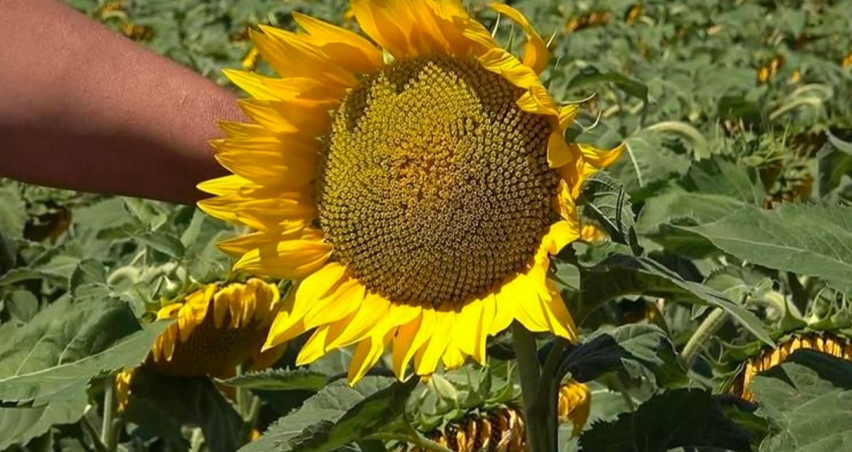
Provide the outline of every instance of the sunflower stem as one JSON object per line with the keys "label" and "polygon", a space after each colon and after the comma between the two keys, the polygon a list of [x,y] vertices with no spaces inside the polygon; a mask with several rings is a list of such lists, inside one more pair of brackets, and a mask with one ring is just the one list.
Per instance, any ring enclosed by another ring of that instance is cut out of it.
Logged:
{"label": "sunflower stem", "polygon": [[513,322],[513,341],[519,370],[526,425],[527,447],[530,452],[551,452],[556,450],[556,437],[551,438],[548,427],[547,416],[549,410],[539,406],[539,392],[542,384],[539,364],[534,336],[518,322]]}
{"label": "sunflower stem", "polygon": [[704,320],[699,326],[695,332],[690,338],[682,351],[681,356],[688,368],[692,366],[697,353],[707,338],[714,334],[724,323],[727,318],[726,312],[721,308],[715,308]]}
{"label": "sunflower stem", "polygon": [[104,397],[103,416],[101,432],[101,443],[104,444],[109,452],[113,452],[115,449],[116,441],[113,440],[115,431],[113,425],[116,405],[114,388],[115,382],[115,375],[110,374],[105,380],[104,387]]}

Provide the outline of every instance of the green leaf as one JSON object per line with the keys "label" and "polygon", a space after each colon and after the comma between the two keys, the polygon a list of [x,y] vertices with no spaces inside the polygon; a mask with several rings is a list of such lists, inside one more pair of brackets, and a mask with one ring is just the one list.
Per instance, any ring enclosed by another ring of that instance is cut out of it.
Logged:
{"label": "green leaf", "polygon": [[243,374],[221,381],[221,383],[228,385],[247,389],[268,390],[278,391],[301,390],[319,391],[328,383],[329,379],[327,375],[317,372],[313,372],[304,368],[296,369],[271,369]]}
{"label": "green leaf", "polygon": [[665,298],[670,301],[712,306],[721,308],[738,321],[749,331],[767,344],[775,344],[764,329],[761,321],[752,313],[730,299],[723,293],[697,283],[685,280],[660,264],[648,258],[620,255],[611,255],[595,266],[581,268],[581,279],[580,304],[576,317],[581,320],[604,302],[620,296],[631,295],[655,296]]}
{"label": "green leaf", "polygon": [[723,195],[740,201],[746,204],[757,206],[763,205],[765,193],[756,171],[723,156],[717,156],[716,158],[693,162],[688,171],[684,181],[687,189],[705,194]]}
{"label": "green leaf", "polygon": [[25,228],[27,217],[26,206],[20,195],[19,191],[10,186],[4,186],[0,185],[0,275],[2,275],[13,267],[15,263],[16,248],[14,241],[23,237],[23,233]]}
{"label": "green leaf", "polygon": [[275,422],[260,439],[240,449],[241,452],[282,452],[310,450],[315,452],[330,451],[366,437],[386,426],[402,414],[407,398],[419,380],[413,377],[406,383],[396,382],[394,378],[367,376],[352,388],[343,380],[334,381],[313,397],[307,400],[301,409]]}
{"label": "green leaf", "polygon": [[162,436],[174,436],[175,427],[183,424],[196,425],[201,428],[208,449],[212,452],[231,452],[237,449],[242,442],[241,436],[242,420],[232,405],[217,389],[208,377],[171,377],[159,374],[142,365],[131,380],[131,396],[125,415],[127,419],[153,431]]}
{"label": "green leaf", "polygon": [[629,196],[625,193],[622,184],[603,171],[599,171],[585,181],[581,197],[581,201],[586,208],[583,213],[587,212],[591,217],[602,225],[614,241],[628,245],[635,254],[641,254],[642,250],[638,243],[635,228],[635,220]]}
{"label": "green leaf", "polygon": [[20,196],[20,192],[13,187],[0,185],[0,235],[9,239],[22,239],[27,219],[26,205],[24,201]]}
{"label": "green leaf", "polygon": [[750,387],[762,409],[756,413],[766,416],[781,428],[761,443],[760,452],[816,452],[845,450],[852,441],[852,388],[852,362],[810,350],[799,350],[790,355],[784,363],[756,376]]}
{"label": "green leaf", "polygon": [[[845,180],[849,180],[852,173],[852,143],[845,142],[841,140],[829,133],[828,135],[829,145],[820,150],[816,157],[817,163],[816,188],[821,198],[830,198],[833,194],[842,198],[842,191]],[[852,201],[851,197],[846,201]]]}
{"label": "green leaf", "polygon": [[26,290],[14,290],[5,302],[5,308],[12,318],[25,323],[30,321],[36,314],[39,308],[39,302],[35,295],[31,292]]}
{"label": "green leaf", "polygon": [[136,241],[155,250],[163,253],[173,259],[182,260],[186,253],[186,249],[178,238],[170,234],[158,232],[146,232],[135,237]]}
{"label": "green leaf", "polygon": [[569,81],[565,89],[566,91],[604,83],[613,83],[626,94],[638,98],[647,104],[648,100],[648,88],[645,84],[626,75],[621,73],[612,71],[602,72],[593,66],[588,66],[583,69]]}
{"label": "green leaf", "polygon": [[[658,326],[646,324],[633,324],[619,327],[614,330],[594,336],[567,352],[560,367],[560,377],[569,371],[573,379],[582,382],[591,381],[606,373],[618,370],[625,370],[633,377],[647,376],[659,387],[671,387],[687,382],[685,370],[677,360],[673,344]],[[640,368],[645,368],[638,375],[636,371]]]}
{"label": "green leaf", "polygon": [[75,388],[58,395],[49,404],[36,407],[0,407],[0,450],[5,450],[13,445],[23,445],[33,439],[47,432],[53,427],[77,422],[84,415],[88,401],[85,390],[79,390]]}
{"label": "green leaf", "polygon": [[829,282],[844,291],[852,291],[852,217],[848,208],[837,206],[820,206],[787,204],[773,210],[765,210],[757,208],[745,208],[711,223],[693,227],[677,227],[684,230],[696,233],[706,238],[723,251],[745,261],[771,268],[803,275],[817,277]]}
{"label": "green leaf", "polygon": [[99,260],[87,259],[79,263],[81,264],[72,272],[69,282],[69,288],[75,296],[83,296],[95,291],[108,294],[107,273],[106,267]]}
{"label": "green leaf", "polygon": [[52,398],[72,388],[85,389],[92,378],[114,370],[139,364],[147,354],[156,337],[169,322],[160,322],[148,326],[141,331],[139,323],[126,303],[113,300],[93,301],[76,304],[64,299],[42,311],[23,327],[3,331],[3,344],[0,350],[0,400],[7,402],[30,403],[35,407],[51,402]]}
{"label": "green leaf", "polygon": [[674,389],[655,396],[644,403],[634,412],[620,414],[616,421],[595,423],[580,438],[580,451],[609,452],[663,452],[680,447],[688,449],[698,447],[722,449],[732,451],[751,452],[749,433],[725,417],[721,405],[707,392],[696,389]]}
{"label": "green leaf", "polygon": [[690,165],[690,160],[688,156],[675,152],[667,147],[660,132],[644,129],[624,139],[626,150],[622,155],[609,169],[610,174],[622,183],[634,202],[641,202],[663,187],[672,179],[678,178],[686,173]]}
{"label": "green leaf", "polygon": [[647,199],[637,221],[636,229],[639,234],[663,246],[668,252],[698,258],[703,257],[717,250],[710,241],[697,234],[671,227],[676,224],[685,225],[697,225],[713,221],[743,207],[743,202],[725,195],[688,192],[678,189],[667,191],[659,195]]}

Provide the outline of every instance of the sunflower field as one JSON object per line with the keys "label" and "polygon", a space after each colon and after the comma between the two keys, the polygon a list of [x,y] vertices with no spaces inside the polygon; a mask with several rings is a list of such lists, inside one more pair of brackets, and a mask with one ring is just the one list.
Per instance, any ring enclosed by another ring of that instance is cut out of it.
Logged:
{"label": "sunflower field", "polygon": [[251,123],[223,123],[224,138],[213,141],[211,152],[233,174],[198,186],[209,197],[194,206],[56,190],[0,179],[0,451],[141,452],[403,451],[474,452],[852,451],[852,13],[852,0],[643,0],[567,1],[297,0],[65,0],[94,20],[238,93]]}

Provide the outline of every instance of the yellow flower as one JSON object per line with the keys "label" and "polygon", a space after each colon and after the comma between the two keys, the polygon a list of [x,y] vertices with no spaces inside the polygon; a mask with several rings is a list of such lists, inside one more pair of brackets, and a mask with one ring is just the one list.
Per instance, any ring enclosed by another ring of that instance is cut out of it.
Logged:
{"label": "yellow flower", "polygon": [[754,396],[749,388],[756,375],[782,363],[795,351],[801,349],[807,349],[814,350],[847,360],[852,360],[852,342],[840,337],[829,334],[820,335],[812,334],[797,335],[778,344],[773,348],[764,350],[747,361],[742,372],[734,383],[730,391],[748,401],[752,401]]}
{"label": "yellow flower", "polygon": [[123,370],[117,373],[114,378],[114,389],[116,396],[117,410],[120,412],[124,411],[129,402],[132,380],[138,368],[132,368]]}
{"label": "yellow flower", "polygon": [[[426,437],[439,444],[457,452],[522,452],[526,450],[526,430],[523,415],[520,411],[510,407],[504,407],[484,414],[477,413],[469,414],[461,419],[450,422],[446,427],[425,433]],[[590,414],[591,396],[587,385],[571,380],[560,387],[558,401],[558,418],[560,423],[570,421],[573,425],[572,435],[578,436],[585,426]],[[411,452],[425,452],[424,448],[414,447]]]}
{"label": "yellow flower", "polygon": [[[262,352],[262,347],[274,317],[280,307],[280,298],[277,286],[255,279],[250,279],[245,284],[235,283],[220,289],[218,284],[209,284],[187,296],[180,302],[167,305],[157,312],[157,319],[176,319],[156,340],[143,366],[161,374],[184,377],[210,376],[220,378],[234,376],[237,366],[246,365],[252,369],[263,369],[275,363],[287,348],[285,343]],[[128,404],[133,380],[139,368],[124,369],[115,375],[114,384],[118,410],[123,411]]]}
{"label": "yellow flower", "polygon": [[590,415],[591,401],[591,395],[587,385],[573,380],[571,380],[561,386],[559,391],[558,406],[558,417],[561,422],[568,420],[572,421],[573,428],[572,432],[574,436],[579,436],[586,424]]}
{"label": "yellow flower", "polygon": [[583,224],[580,230],[580,239],[586,242],[591,243],[602,243],[608,241],[609,237],[605,230],[598,226],[594,224],[588,223],[590,224]]}
{"label": "yellow flower", "polygon": [[284,351],[284,345],[265,352],[261,350],[274,317],[280,305],[280,297],[277,287],[257,279],[251,279],[244,284],[231,284],[221,289],[217,284],[210,284],[186,297],[182,303],[171,304],[160,309],[157,319],[177,319],[156,340],[147,360],[146,364],[159,373],[176,376],[202,376],[207,375],[223,378],[233,375],[237,366],[247,364],[254,368],[264,368],[274,363]]}
{"label": "yellow flower", "polygon": [[504,4],[491,7],[518,23],[527,35],[521,59],[500,48],[485,27],[471,19],[457,1],[354,0],[351,5],[360,27],[371,39],[294,12],[303,32],[295,33],[264,26],[250,37],[262,56],[282,78],[228,70],[225,75],[253,97],[239,102],[254,124],[222,123],[227,138],[213,141],[217,160],[234,174],[200,184],[200,189],[217,196],[198,203],[201,208],[216,217],[250,227],[254,232],[219,244],[224,251],[238,257],[235,269],[299,282],[272,325],[266,348],[273,347],[305,332],[315,330],[298,357],[298,364],[307,364],[337,348],[356,345],[348,379],[357,382],[388,348],[393,348],[393,370],[403,379],[412,360],[416,374],[431,375],[441,362],[447,368],[460,367],[468,356],[484,362],[486,339],[518,321],[531,331],[548,331],[573,341],[576,328],[553,283],[548,280],[549,257],[580,236],[575,203],[585,177],[619,157],[622,147],[607,151],[563,140],[564,133],[578,112],[578,105],[558,106],[538,78],[548,63],[547,45],[522,14]]}

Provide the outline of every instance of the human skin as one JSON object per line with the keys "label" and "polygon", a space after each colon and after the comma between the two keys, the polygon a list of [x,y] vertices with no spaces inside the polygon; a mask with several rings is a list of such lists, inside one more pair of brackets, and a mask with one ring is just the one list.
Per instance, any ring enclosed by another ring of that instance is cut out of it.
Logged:
{"label": "human skin", "polygon": [[148,50],[55,0],[0,0],[0,172],[0,176],[40,185],[83,191],[140,197],[189,204],[205,196],[194,187],[201,181],[226,174],[215,161],[208,140],[222,136],[216,124],[220,120],[247,121],[239,110],[234,94],[186,68]]}

